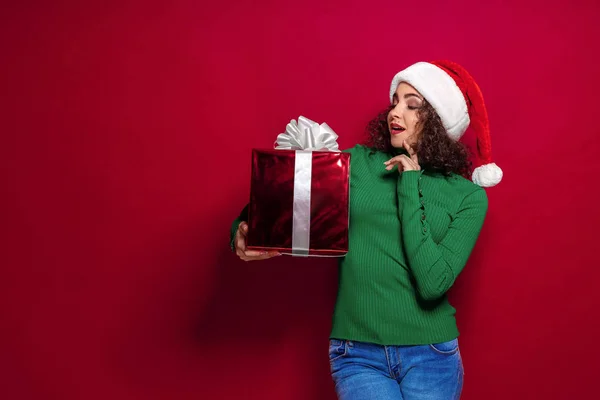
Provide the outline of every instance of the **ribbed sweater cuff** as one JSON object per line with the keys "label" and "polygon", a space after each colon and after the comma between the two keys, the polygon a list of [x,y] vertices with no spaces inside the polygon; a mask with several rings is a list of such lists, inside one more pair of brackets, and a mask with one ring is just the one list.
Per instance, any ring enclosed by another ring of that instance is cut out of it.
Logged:
{"label": "ribbed sweater cuff", "polygon": [[230,228],[230,247],[233,253],[235,251],[234,242],[236,233],[240,223],[243,221],[248,221],[248,211],[249,205],[246,205],[239,215],[233,222]]}
{"label": "ribbed sweater cuff", "polygon": [[431,274],[432,270],[439,262],[443,262],[441,253],[434,242],[431,236],[431,231],[427,217],[427,199],[424,195],[419,184],[423,171],[408,171],[402,173],[399,179],[398,190],[398,196],[399,200],[402,204],[400,208],[402,211],[400,218],[402,223],[403,239],[407,257],[411,268],[419,281],[428,281],[426,286],[430,287],[429,279],[433,278]]}
{"label": "ribbed sweater cuff", "polygon": [[402,215],[399,216],[402,222],[402,230],[410,234],[404,239],[408,246],[407,251],[409,256],[414,256],[414,253],[423,239],[430,237],[431,232],[426,215],[427,207],[427,200],[424,196],[419,184],[423,170],[419,171],[411,171],[403,172],[399,178],[398,189],[398,198],[401,203]]}
{"label": "ribbed sweater cuff", "polygon": [[232,252],[235,252],[234,242],[235,240],[235,236],[240,223],[242,222],[242,218],[237,218],[232,224],[230,228],[230,247]]}

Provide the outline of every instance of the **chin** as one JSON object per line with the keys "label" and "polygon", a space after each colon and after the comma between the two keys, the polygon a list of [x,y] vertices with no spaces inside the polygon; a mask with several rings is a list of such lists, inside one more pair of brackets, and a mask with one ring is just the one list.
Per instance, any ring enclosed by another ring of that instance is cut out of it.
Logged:
{"label": "chin", "polygon": [[402,135],[397,135],[399,136],[392,136],[391,139],[391,143],[393,147],[398,148],[403,148],[403,142],[406,138],[406,137]]}
{"label": "chin", "polygon": [[396,148],[404,148],[403,143],[405,139],[409,145],[414,147],[417,141],[415,135],[411,134],[406,134],[402,133],[404,134],[395,135],[391,135],[391,145]]}

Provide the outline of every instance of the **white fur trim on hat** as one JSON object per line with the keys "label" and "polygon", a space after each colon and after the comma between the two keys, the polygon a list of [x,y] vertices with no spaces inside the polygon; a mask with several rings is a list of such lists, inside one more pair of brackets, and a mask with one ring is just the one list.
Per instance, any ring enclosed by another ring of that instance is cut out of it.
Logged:
{"label": "white fur trim on hat", "polygon": [[472,181],[476,184],[483,187],[491,187],[497,185],[501,180],[503,176],[503,172],[494,162],[489,164],[481,165],[474,170],[472,176]]}
{"label": "white fur trim on hat", "polygon": [[412,65],[395,75],[392,81],[390,89],[390,102],[393,102],[393,98],[398,86],[402,82],[406,82],[415,88],[432,106],[440,117],[443,124],[449,136],[455,140],[460,139],[462,135],[466,130],[470,122],[467,105],[463,95],[453,78],[442,69],[432,64],[425,62],[419,62]]}

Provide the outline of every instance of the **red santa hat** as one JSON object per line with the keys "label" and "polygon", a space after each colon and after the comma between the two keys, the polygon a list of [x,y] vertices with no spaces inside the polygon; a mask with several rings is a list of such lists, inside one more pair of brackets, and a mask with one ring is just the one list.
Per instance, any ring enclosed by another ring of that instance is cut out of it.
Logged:
{"label": "red santa hat", "polygon": [[404,81],[414,87],[432,106],[440,117],[448,135],[455,140],[459,140],[470,124],[476,133],[478,156],[480,164],[474,169],[472,176],[473,182],[484,187],[492,187],[501,181],[503,174],[502,170],[492,161],[490,132],[488,116],[481,91],[471,75],[462,67],[454,62],[446,61],[420,62],[412,65],[395,75],[392,81],[390,91],[390,101],[393,102],[393,96],[399,84]]}

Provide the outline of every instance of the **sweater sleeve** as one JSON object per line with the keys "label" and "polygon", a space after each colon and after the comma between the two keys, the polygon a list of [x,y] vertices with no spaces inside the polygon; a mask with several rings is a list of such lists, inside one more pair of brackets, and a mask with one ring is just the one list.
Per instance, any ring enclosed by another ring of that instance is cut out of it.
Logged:
{"label": "sweater sleeve", "polygon": [[249,205],[246,205],[239,215],[233,222],[230,228],[230,247],[232,252],[235,252],[234,243],[235,235],[239,226],[240,223],[248,220],[248,209]]}
{"label": "sweater sleeve", "polygon": [[483,188],[478,188],[464,198],[448,229],[444,238],[438,243],[433,240],[427,216],[427,201],[420,188],[420,182],[423,171],[407,171],[399,178],[398,191],[398,197],[402,204],[400,217],[404,244],[409,266],[415,278],[419,294],[426,300],[434,300],[442,296],[451,288],[457,277],[464,267],[470,255],[478,237],[484,221],[488,204],[486,192]]}

